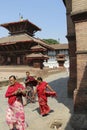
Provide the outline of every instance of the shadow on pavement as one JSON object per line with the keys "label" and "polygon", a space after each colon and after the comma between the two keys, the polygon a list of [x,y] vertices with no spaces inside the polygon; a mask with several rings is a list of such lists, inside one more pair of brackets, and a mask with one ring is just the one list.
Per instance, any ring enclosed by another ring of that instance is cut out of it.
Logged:
{"label": "shadow on pavement", "polygon": [[[57,96],[58,96],[56,99],[58,102],[59,103],[65,104],[63,105],[69,109],[69,113],[70,113],[72,117],[73,111],[73,99],[72,98],[68,98],[67,90],[68,82],[69,77],[65,77],[58,79],[51,82],[49,82],[49,85],[57,92]],[[65,129],[66,130],[72,130],[74,129],[69,129],[69,127],[68,127],[70,124],[70,119]]]}

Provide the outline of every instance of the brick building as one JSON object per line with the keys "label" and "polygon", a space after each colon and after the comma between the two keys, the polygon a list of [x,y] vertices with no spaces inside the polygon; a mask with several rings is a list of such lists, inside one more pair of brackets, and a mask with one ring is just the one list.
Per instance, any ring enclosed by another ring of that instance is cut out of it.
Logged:
{"label": "brick building", "polygon": [[64,3],[66,8],[67,26],[67,36],[66,36],[68,40],[69,45],[69,49],[70,67],[70,75],[68,85],[68,95],[74,97],[74,110],[75,112],[79,112],[84,113],[82,112],[87,112],[87,42],[86,44],[87,40],[87,0],[63,0]]}

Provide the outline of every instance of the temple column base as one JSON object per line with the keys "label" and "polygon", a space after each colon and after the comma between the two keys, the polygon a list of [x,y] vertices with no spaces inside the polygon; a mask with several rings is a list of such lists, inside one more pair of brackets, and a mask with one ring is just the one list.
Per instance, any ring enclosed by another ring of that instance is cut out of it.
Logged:
{"label": "temple column base", "polygon": [[67,90],[68,96],[69,98],[73,98],[73,93],[76,87],[76,78],[70,78],[68,82],[68,86]]}
{"label": "temple column base", "polygon": [[87,115],[85,114],[74,114],[71,116],[70,123],[70,124],[73,129],[74,130],[87,130]]}
{"label": "temple column base", "polygon": [[81,90],[75,89],[74,92],[74,112],[77,113],[86,113],[87,115],[87,89],[79,89]]}

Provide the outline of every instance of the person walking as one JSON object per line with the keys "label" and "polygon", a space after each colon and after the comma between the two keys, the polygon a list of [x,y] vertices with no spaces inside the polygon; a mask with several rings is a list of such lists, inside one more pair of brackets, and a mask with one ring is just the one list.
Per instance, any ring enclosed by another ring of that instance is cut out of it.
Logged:
{"label": "person walking", "polygon": [[36,101],[33,99],[32,98],[34,92],[34,88],[32,87],[36,86],[37,82],[33,76],[31,76],[29,71],[26,72],[26,77],[24,81],[27,93],[26,92],[26,96],[27,102],[30,102],[34,103]]}
{"label": "person walking", "polygon": [[17,81],[15,76],[13,75],[12,74],[9,78],[10,85],[9,85],[5,94],[5,97],[8,98],[8,107],[6,117],[6,121],[8,125],[10,130],[25,130],[27,126],[27,124],[25,122],[25,116],[23,103],[22,99],[23,98],[21,97],[26,95],[26,91],[24,86],[18,82]]}
{"label": "person walking", "polygon": [[55,97],[56,95],[56,93],[47,82],[43,81],[44,80],[40,77],[38,77],[37,80],[38,83],[34,92],[34,97],[37,93],[39,105],[40,110],[40,114],[43,116],[47,115],[50,111],[50,108],[47,103],[47,97]]}

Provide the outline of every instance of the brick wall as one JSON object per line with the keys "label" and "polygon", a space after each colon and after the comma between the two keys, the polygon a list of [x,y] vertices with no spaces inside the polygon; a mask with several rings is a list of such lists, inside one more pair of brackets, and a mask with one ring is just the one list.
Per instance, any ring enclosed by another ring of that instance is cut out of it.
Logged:
{"label": "brick wall", "polygon": [[67,14],[66,12],[67,16],[67,37],[69,45],[69,51],[70,65],[70,74],[67,89],[68,89],[67,92],[68,90],[68,95],[69,97],[73,96],[73,92],[76,87],[76,52],[75,54],[76,50],[76,46],[75,31],[75,27],[74,22],[73,22],[71,17],[72,7],[72,1],[70,0],[66,0],[66,6],[67,10],[66,8]]}
{"label": "brick wall", "polygon": [[85,89],[87,86],[87,54],[78,54],[77,57],[77,88],[80,89]]}
{"label": "brick wall", "polygon": [[82,22],[77,22],[75,25],[76,36],[77,46],[77,51],[84,51],[82,50],[87,51],[87,21],[80,21]]}
{"label": "brick wall", "polygon": [[80,12],[87,11],[87,0],[72,0],[72,12],[75,13]]}
{"label": "brick wall", "polygon": [[65,0],[66,5],[67,17],[67,36],[69,44],[69,48],[70,66],[70,75],[68,85],[68,94],[75,94],[73,95],[74,99],[74,112],[86,112],[87,114],[87,0]]}
{"label": "brick wall", "polygon": [[[86,15],[87,7],[87,0],[82,0],[76,1],[78,0],[73,0],[72,3],[72,10],[73,18],[75,25],[76,42],[76,53],[77,65],[76,63],[77,71],[77,83],[76,88],[74,92],[74,111],[80,113],[78,112],[82,113],[87,111],[87,104],[86,106],[87,98],[87,13]],[[81,13],[82,12],[84,13]]]}

